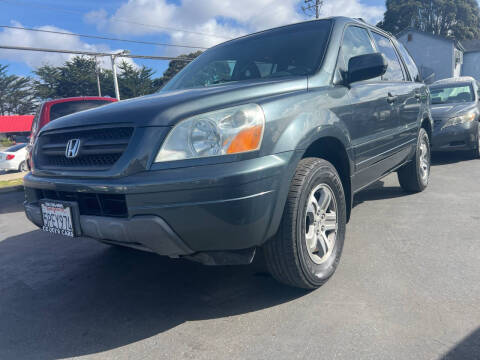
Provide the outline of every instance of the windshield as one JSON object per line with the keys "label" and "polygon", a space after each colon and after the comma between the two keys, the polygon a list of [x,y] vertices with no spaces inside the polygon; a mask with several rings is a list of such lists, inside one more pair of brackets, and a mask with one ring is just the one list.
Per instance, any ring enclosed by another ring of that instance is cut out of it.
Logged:
{"label": "windshield", "polygon": [[434,86],[430,87],[431,95],[431,104],[445,104],[454,103],[471,102],[475,99],[472,86],[470,83],[463,83],[459,84],[455,84],[440,86]]}
{"label": "windshield", "polygon": [[328,40],[331,27],[331,20],[321,20],[323,21],[307,22],[272,30],[249,36],[220,45],[208,50],[187,66],[166,85],[163,90],[172,90],[212,86],[218,84],[235,81],[243,81],[255,79],[265,79],[299,75],[311,75],[317,70],[322,60]]}

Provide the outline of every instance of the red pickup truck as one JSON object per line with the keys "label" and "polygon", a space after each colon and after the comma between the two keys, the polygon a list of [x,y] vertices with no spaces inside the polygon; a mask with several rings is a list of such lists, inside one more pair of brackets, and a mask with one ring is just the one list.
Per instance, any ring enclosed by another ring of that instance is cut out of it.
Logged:
{"label": "red pickup truck", "polygon": [[30,151],[34,143],[36,136],[40,129],[50,122],[56,120],[57,118],[81,111],[91,109],[118,101],[114,98],[106,97],[72,97],[68,98],[64,98],[47,101],[41,104],[37,111],[32,123],[31,134],[28,148],[27,163],[30,170]]}

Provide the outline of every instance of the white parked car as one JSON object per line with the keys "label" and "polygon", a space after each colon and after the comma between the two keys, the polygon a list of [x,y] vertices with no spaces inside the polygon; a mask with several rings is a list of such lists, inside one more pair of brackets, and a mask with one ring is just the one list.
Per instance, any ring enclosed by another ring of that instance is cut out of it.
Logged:
{"label": "white parked car", "polygon": [[20,144],[17,144],[7,149],[0,153],[0,171],[5,170],[26,171],[28,170],[26,162],[27,151],[25,142]]}

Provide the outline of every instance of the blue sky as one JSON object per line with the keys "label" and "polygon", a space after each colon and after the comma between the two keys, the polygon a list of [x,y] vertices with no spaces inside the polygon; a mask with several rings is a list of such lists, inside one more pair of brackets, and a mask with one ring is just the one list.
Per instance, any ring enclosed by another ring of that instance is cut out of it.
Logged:
{"label": "blue sky", "polygon": [[[0,0],[0,25],[10,25],[106,36],[149,41],[208,47],[226,39],[262,29],[299,21],[304,18],[299,8],[303,1],[293,0],[121,0]],[[154,55],[178,55],[192,50],[99,40],[67,36],[27,32],[17,30],[0,28],[0,44],[36,47],[85,50],[109,52],[127,48],[132,53]],[[0,64],[8,64],[10,73],[21,75],[31,75],[32,70],[43,64],[59,65],[68,59],[68,55],[17,52],[10,50],[0,50]],[[384,12],[384,0],[326,0],[321,15],[340,15],[362,17],[371,22],[377,22]],[[135,64],[149,66],[155,69],[159,77],[169,63],[164,61],[134,59]],[[108,67],[108,63],[106,58],[102,66]]]}

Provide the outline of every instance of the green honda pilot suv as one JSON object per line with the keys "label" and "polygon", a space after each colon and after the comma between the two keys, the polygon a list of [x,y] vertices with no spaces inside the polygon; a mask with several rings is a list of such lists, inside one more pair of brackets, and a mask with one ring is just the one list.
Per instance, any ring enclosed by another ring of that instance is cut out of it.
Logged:
{"label": "green honda pilot suv", "polygon": [[360,20],[337,17],[300,23],[264,31],[226,42],[209,49],[183,69],[158,93],[66,116],[42,128],[34,145],[32,156],[32,171],[25,178],[25,212],[31,221],[46,231],[74,237],[89,237],[109,244],[136,248],[175,258],[187,258],[211,265],[250,264],[258,249],[263,249],[266,264],[274,277],[283,283],[302,288],[317,288],[334,273],[340,259],[354,194],[391,172],[397,171],[400,184],[407,192],[419,192],[427,187],[430,170],[430,138],[432,130],[428,88],[420,81],[417,67],[405,48],[389,34]]}

